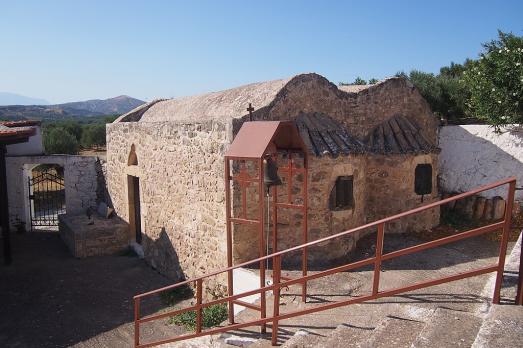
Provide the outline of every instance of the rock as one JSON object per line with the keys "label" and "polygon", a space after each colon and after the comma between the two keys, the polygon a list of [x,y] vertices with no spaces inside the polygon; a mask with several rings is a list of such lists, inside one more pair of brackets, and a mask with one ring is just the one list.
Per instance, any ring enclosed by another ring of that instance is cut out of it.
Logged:
{"label": "rock", "polygon": [[506,203],[504,199],[498,196],[493,198],[493,211],[492,216],[493,220],[499,220],[503,219],[505,212]]}
{"label": "rock", "polygon": [[483,216],[485,208],[486,198],[482,197],[478,197],[475,204],[473,218],[476,220],[480,220]]}
{"label": "rock", "polygon": [[474,212],[474,208],[477,197],[476,195],[472,195],[474,196],[470,196],[465,199],[465,203],[463,208],[463,212],[465,216],[471,219],[473,218]]}
{"label": "rock", "polygon": [[493,207],[493,203],[492,200],[488,199],[486,199],[485,204],[484,214],[483,215],[482,220],[486,221],[490,221],[492,218]]}
{"label": "rock", "polygon": [[246,347],[252,344],[253,344],[258,340],[248,337],[243,337],[232,335],[224,339],[224,341],[227,344],[239,347]]}
{"label": "rock", "polygon": [[101,217],[106,218],[106,219],[110,217],[114,211],[114,209],[107,206],[108,205],[104,202],[102,202],[98,205],[97,210],[97,212]]}

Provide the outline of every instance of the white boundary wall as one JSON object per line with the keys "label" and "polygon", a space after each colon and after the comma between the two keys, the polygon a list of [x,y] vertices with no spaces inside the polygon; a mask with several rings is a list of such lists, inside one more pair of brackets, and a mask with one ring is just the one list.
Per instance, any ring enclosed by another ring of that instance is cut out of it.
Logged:
{"label": "white boundary wall", "polygon": [[[512,176],[517,177],[517,187],[523,186],[523,127],[514,127],[510,130],[503,130],[501,134],[495,133],[492,127],[485,125],[461,125],[457,126],[445,126],[440,129],[439,140],[439,145],[442,151],[439,157],[440,179],[441,189],[446,192],[463,192],[485,184]],[[484,192],[483,196],[490,198],[497,196],[506,197],[506,188],[503,188]],[[523,200],[523,191],[516,191],[516,200]]]}

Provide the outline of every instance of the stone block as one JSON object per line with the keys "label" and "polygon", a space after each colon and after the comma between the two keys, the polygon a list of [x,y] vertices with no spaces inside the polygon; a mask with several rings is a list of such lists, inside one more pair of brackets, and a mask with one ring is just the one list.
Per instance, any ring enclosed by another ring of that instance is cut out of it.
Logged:
{"label": "stone block", "polygon": [[486,199],[485,204],[484,214],[483,215],[482,220],[487,221],[488,221],[492,220],[493,208],[493,201],[490,199]]}
{"label": "stone block", "polygon": [[501,197],[498,196],[493,198],[493,206],[492,219],[495,220],[499,220],[503,219],[505,211],[506,203],[506,201]]}
{"label": "stone block", "polygon": [[110,219],[102,218],[97,215],[93,215],[90,221],[85,215],[70,216],[66,213],[59,216],[59,232],[61,237],[73,255],[78,258],[83,258],[91,256],[110,255],[126,250],[129,246],[129,228],[127,223],[117,217]]}
{"label": "stone block", "polygon": [[473,218],[474,212],[474,208],[477,197],[476,195],[466,197],[463,209],[463,214],[467,217],[471,219]]}
{"label": "stone block", "polygon": [[478,197],[475,204],[473,218],[476,220],[480,220],[483,216],[485,209],[486,198],[482,197]]}

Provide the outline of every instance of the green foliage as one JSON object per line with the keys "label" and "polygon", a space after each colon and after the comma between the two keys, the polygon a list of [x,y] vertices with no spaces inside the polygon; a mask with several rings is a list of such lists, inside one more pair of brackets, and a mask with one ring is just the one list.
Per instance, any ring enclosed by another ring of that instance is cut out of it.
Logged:
{"label": "green foliage", "polygon": [[79,146],[78,147],[78,142],[75,136],[69,133],[66,129],[59,127],[55,127],[44,131],[44,147],[47,154],[77,154]]}
{"label": "green foliage", "polygon": [[[360,77],[356,77],[356,79],[351,83],[343,82],[339,82],[338,86],[342,86],[359,85],[366,85],[367,83],[368,82]],[[379,81],[378,80],[374,78],[373,78],[369,80],[369,84],[375,83]],[[375,82],[370,82],[373,81]]]}
{"label": "green foliage", "polygon": [[90,148],[94,146],[104,146],[106,143],[106,131],[105,124],[94,124],[88,125],[83,127],[82,135],[81,140],[81,145],[85,148]]}
{"label": "green foliage", "polygon": [[356,78],[352,84],[353,85],[365,85],[368,83],[365,80],[359,77],[356,77]]}
{"label": "green foliage", "polygon": [[[202,311],[202,327],[207,328],[213,327],[218,325],[227,319],[228,315],[227,304],[218,304],[205,307]],[[168,322],[175,325],[182,325],[186,328],[190,330],[194,330],[196,326],[196,311],[189,311],[178,315],[171,317]]]}
{"label": "green foliage", "polygon": [[411,71],[408,76],[404,73],[399,73],[395,76],[407,77],[418,89],[422,96],[426,99],[434,113],[440,117],[444,117],[454,121],[464,118],[466,116],[465,109],[465,104],[468,96],[468,92],[465,86],[459,80],[461,72],[464,70],[464,66],[459,64],[451,63],[450,67],[442,67],[439,75],[436,75],[415,70]]}
{"label": "green foliage", "polygon": [[375,83],[379,82],[379,80],[375,78],[372,78],[368,80],[368,83],[371,84],[377,84]]}
{"label": "green foliage", "polygon": [[468,101],[468,105],[470,112],[499,129],[500,126],[514,123],[523,124],[523,37],[519,37],[512,34],[499,31],[499,38],[483,45],[484,49],[479,60],[471,62],[462,76],[463,85],[470,89],[470,97]]}
{"label": "green foliage", "polygon": [[[98,147],[106,145],[106,137],[105,124],[113,122],[119,115],[108,115],[104,116],[78,117],[71,119],[54,121],[45,120],[42,125],[44,131],[43,136],[44,145],[51,142],[56,142],[56,139],[47,139],[52,133],[50,132],[54,129],[64,130],[69,134],[73,135],[77,143],[77,150],[79,145],[84,148]],[[54,152],[57,153],[64,153],[62,152]]]}

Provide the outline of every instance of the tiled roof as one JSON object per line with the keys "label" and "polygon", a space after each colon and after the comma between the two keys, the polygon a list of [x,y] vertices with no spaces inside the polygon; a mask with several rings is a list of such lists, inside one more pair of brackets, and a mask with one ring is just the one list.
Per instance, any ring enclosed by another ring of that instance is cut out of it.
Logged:
{"label": "tiled roof", "polygon": [[320,113],[302,113],[297,117],[295,121],[301,136],[304,142],[313,154],[320,156],[329,155],[333,157],[340,155],[345,155],[362,153],[366,152],[366,146],[347,132],[343,126],[328,116]]}
{"label": "tiled roof", "polygon": [[16,142],[19,138],[22,142],[26,138],[35,134],[35,128],[31,127],[32,126],[38,125],[41,123],[38,121],[2,121],[0,124],[0,142],[8,143],[9,142]]}
{"label": "tiled roof", "polygon": [[12,128],[15,127],[24,127],[37,126],[41,124],[41,122],[36,120],[24,120],[20,121],[0,121],[0,125],[4,125],[3,126]]}
{"label": "tiled roof", "polygon": [[426,140],[421,131],[421,128],[414,122],[401,115],[395,115],[376,127],[370,134],[367,140],[367,145],[371,152],[383,154],[395,154],[418,153],[429,153],[438,151],[437,147]]}

